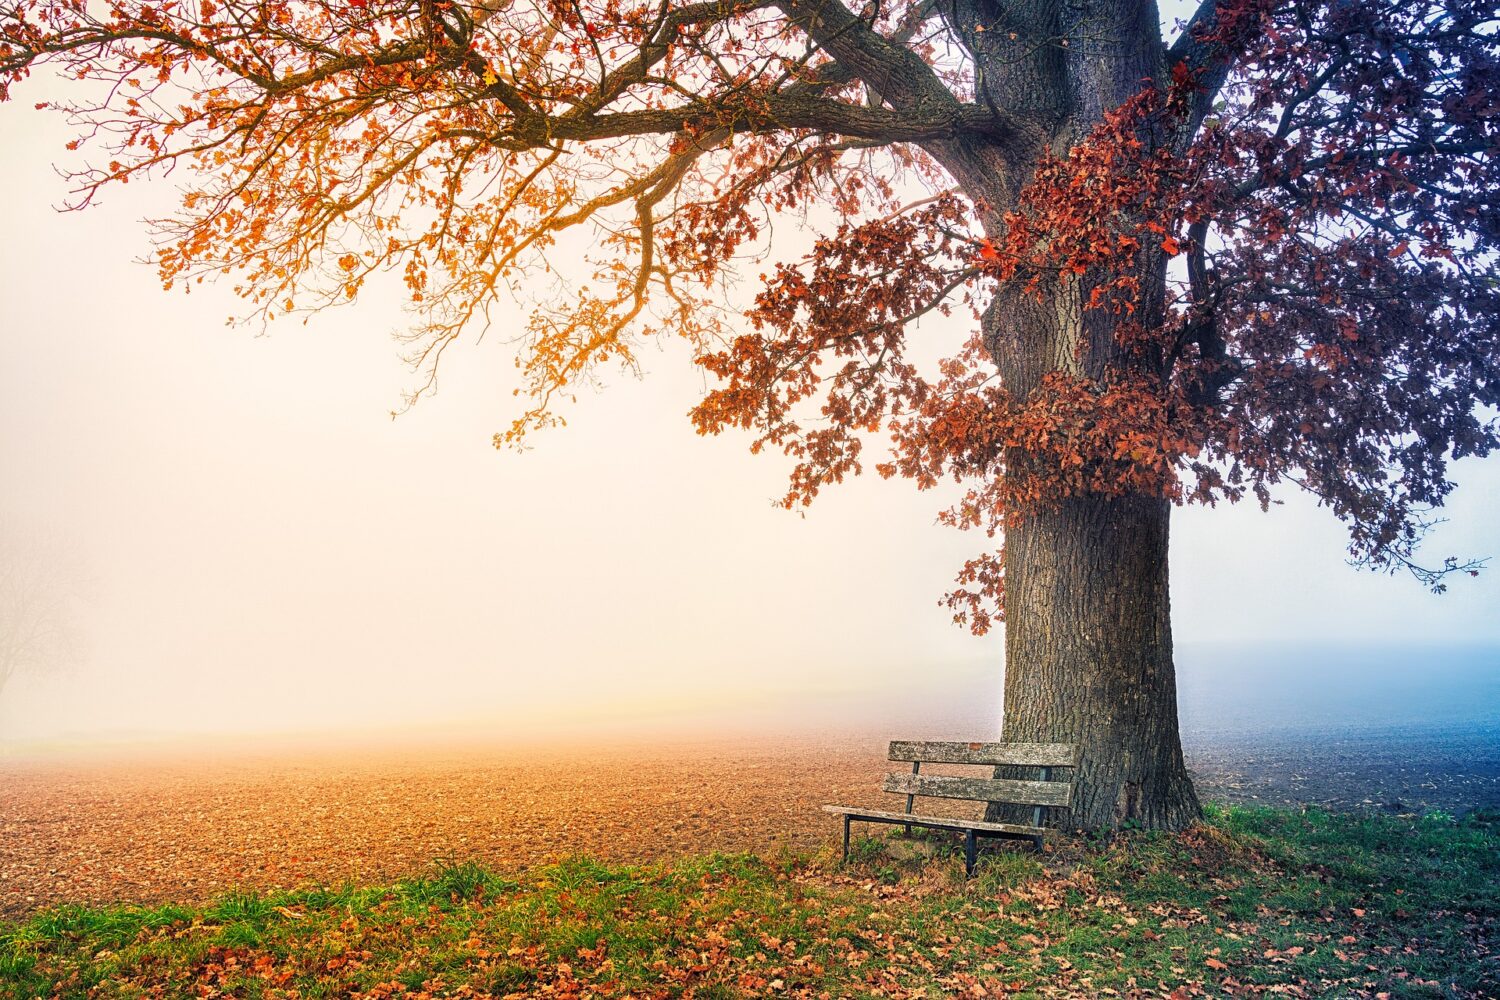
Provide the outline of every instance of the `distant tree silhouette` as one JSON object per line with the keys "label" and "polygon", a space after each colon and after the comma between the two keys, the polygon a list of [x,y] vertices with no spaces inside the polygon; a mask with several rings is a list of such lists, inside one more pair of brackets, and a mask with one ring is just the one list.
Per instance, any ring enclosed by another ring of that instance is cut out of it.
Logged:
{"label": "distant tree silhouette", "polygon": [[81,613],[87,587],[80,559],[71,547],[48,534],[27,530],[14,521],[0,522],[0,695],[17,676],[36,675],[73,666],[80,660],[84,646]]}

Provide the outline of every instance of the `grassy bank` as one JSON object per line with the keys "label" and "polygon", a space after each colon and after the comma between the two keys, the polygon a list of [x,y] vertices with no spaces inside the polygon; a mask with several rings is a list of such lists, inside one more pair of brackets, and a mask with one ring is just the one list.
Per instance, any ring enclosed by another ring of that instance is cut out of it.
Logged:
{"label": "grassy bank", "polygon": [[808,996],[1169,996],[1500,997],[1500,966],[1492,952],[1500,922],[1500,828],[1491,817],[1361,818],[1322,812],[1213,810],[1205,826],[1179,836],[1128,834],[1108,844],[1064,843],[1043,857],[1002,849],[986,857],[975,880],[963,883],[961,861],[940,845],[863,840],[847,867],[821,857],[714,856],[649,867],[606,867],[581,858],[510,876],[469,863],[449,863],[389,887],[312,888],[285,894],[234,893],[203,907],[59,908],[0,929],[0,997],[161,997]]}

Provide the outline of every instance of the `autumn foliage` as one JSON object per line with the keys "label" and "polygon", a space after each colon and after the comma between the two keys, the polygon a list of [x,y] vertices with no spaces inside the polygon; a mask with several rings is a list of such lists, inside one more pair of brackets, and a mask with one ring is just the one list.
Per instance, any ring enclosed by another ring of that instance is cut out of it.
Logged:
{"label": "autumn foliage", "polygon": [[[192,176],[179,214],[159,224],[161,278],[168,287],[229,275],[258,318],[308,314],[353,298],[371,279],[399,274],[414,312],[409,340],[421,395],[454,339],[487,328],[494,303],[513,294],[532,307],[520,354],[523,409],[497,445],[559,420],[560,399],[613,365],[635,371],[640,344],[679,334],[714,383],[691,417],[705,434],[738,427],[796,460],[785,503],[802,504],[866,464],[926,487],[954,478],[968,487],[943,520],[997,537],[1028,512],[1068,497],[1147,495],[1207,504],[1253,496],[1263,505],[1287,482],[1309,491],[1349,525],[1353,560],[1379,568],[1408,568],[1434,586],[1463,563],[1417,564],[1413,548],[1451,488],[1449,461],[1493,450],[1500,393],[1500,168],[1500,35],[1491,3],[1207,0],[1128,101],[1076,126],[996,102],[979,68],[1009,44],[1064,60],[1097,44],[1088,25],[1036,37],[1005,30],[999,7],[902,2],[852,10],[835,3],[429,0],[110,0],[109,4],[5,0],[0,6],[0,94],[43,67],[77,79],[77,98],[56,107],[78,124],[77,205],[106,185],[186,167]],[[782,215],[811,219],[823,232],[806,259],[772,267],[747,312],[722,291]],[[982,632],[1000,611],[1004,558],[993,552],[969,562],[949,600],[959,618]],[[1005,362],[1032,349],[1008,317],[1064,304],[1068,345],[1005,377]],[[915,320],[955,310],[975,315],[975,334],[934,367]],[[550,268],[580,227],[592,235],[588,284],[567,286]],[[976,184],[978,162],[998,181]]]}

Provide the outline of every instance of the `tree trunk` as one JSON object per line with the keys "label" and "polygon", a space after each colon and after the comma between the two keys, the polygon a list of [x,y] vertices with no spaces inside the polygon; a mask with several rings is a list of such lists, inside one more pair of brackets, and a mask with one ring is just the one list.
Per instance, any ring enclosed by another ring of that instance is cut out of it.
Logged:
{"label": "tree trunk", "polygon": [[[1127,822],[1158,829],[1178,829],[1198,819],[1201,810],[1183,761],[1178,727],[1168,585],[1169,501],[1157,495],[1085,495],[1043,500],[1018,513],[1006,526],[1004,548],[1006,660],[1003,736],[1008,741],[1077,743],[1081,750],[1072,811],[1051,817],[1058,825],[1089,829],[1115,828]],[[1104,382],[1113,367],[1140,362],[1126,357],[1114,330],[1118,319],[1106,310],[1083,310],[1087,285],[1072,281],[1055,284],[1040,297],[1008,288],[995,297],[985,318],[985,338],[1008,390],[1024,397],[1040,391],[1042,377],[1053,370]],[[1164,296],[1164,268],[1143,269],[1142,309],[1158,310]],[[1007,473],[1036,474],[1035,457],[1019,452],[1006,456]],[[992,807],[993,818],[1017,819],[1016,812]]]}
{"label": "tree trunk", "polygon": [[[1169,501],[1155,495],[1084,495],[1044,501],[1006,521],[1004,554],[1006,661],[1003,737],[1010,741],[1070,742],[1081,746],[1072,811],[1052,817],[1058,825],[1096,829],[1131,823],[1174,830],[1197,820],[1201,811],[1181,754],[1169,614],[1168,571]],[[992,146],[968,143],[935,144],[932,149],[977,206],[987,237],[999,242],[1007,232],[1006,210],[1014,210],[1043,153],[1063,154],[1148,81],[1164,82],[1168,73],[1155,2],[1123,4],[1082,0],[1074,5],[1022,4],[1004,6],[1010,31],[975,32],[972,46],[986,95],[997,107],[1023,109],[1037,125],[1034,133],[1013,135]],[[1118,335],[1119,316],[1109,309],[1086,309],[1092,285],[1104,275],[1046,278],[1033,293],[1003,282],[984,314],[982,334],[1005,390],[1018,400],[1032,398],[1049,372],[1059,371],[1103,385],[1123,371],[1164,379],[1161,357],[1131,353]],[[1166,259],[1157,247],[1143,247],[1136,267],[1141,287],[1132,318],[1148,326],[1165,315]],[[991,25],[1000,7],[985,0],[955,0],[958,22]],[[1005,456],[1006,474],[1043,473],[1034,457],[1019,452]],[[1064,48],[1050,42],[1080,25],[1088,29]],[[1015,812],[991,806],[991,818],[1015,819]]]}
{"label": "tree trunk", "polygon": [[1008,741],[1077,743],[1081,751],[1072,810],[1054,819],[1066,827],[1115,828],[1128,820],[1150,828],[1179,829],[1200,817],[1199,803],[1184,765],[1179,736],[1168,595],[1168,531],[1170,503],[1147,497],[1069,499],[1054,509],[1035,512],[1006,533],[1006,661],[1003,736]]}
{"label": "tree trunk", "polygon": [[[1127,822],[1158,829],[1179,829],[1200,817],[1200,806],[1183,761],[1178,726],[1168,587],[1169,501],[1158,495],[1086,495],[1040,501],[1006,523],[1004,548],[1006,661],[1003,736],[1008,741],[1077,743],[1081,763],[1074,773],[1075,795],[1071,811],[1050,817],[1057,825],[1090,829],[1115,828]],[[1119,319],[1108,310],[1086,310],[1087,280],[1053,282],[1039,295],[1002,287],[984,316],[984,338],[1008,391],[1024,398],[1043,391],[1042,378],[1054,370],[1104,383],[1119,367],[1152,363],[1126,354],[1115,331]],[[1140,312],[1159,316],[1166,289],[1163,262],[1143,260]],[[1036,457],[1019,451],[1006,456],[1007,474],[1037,474]],[[991,818],[1030,821],[1030,811],[991,807]]]}

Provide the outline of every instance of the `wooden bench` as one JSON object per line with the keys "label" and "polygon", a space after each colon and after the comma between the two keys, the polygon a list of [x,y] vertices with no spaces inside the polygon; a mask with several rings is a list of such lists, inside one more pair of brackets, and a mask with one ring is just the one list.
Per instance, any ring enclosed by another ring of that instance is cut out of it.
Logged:
{"label": "wooden bench", "polygon": [[[1028,839],[1040,850],[1045,832],[1042,826],[1044,808],[1069,808],[1073,783],[1052,779],[1053,769],[1077,767],[1077,746],[1070,744],[975,743],[894,741],[889,746],[889,760],[912,763],[911,773],[887,773],[882,786],[884,792],[906,795],[905,812],[882,811],[853,806],[825,805],[822,810],[843,816],[843,855],[847,859],[852,821],[905,825],[908,835],[912,826],[963,832],[965,836],[966,877],[972,876],[977,852],[977,837]],[[947,798],[1032,806],[1032,825],[1025,825],[913,814],[913,802],[917,796]],[[1038,780],[997,779],[992,777],[963,777],[920,774],[922,764],[1014,765],[1040,768]]]}

